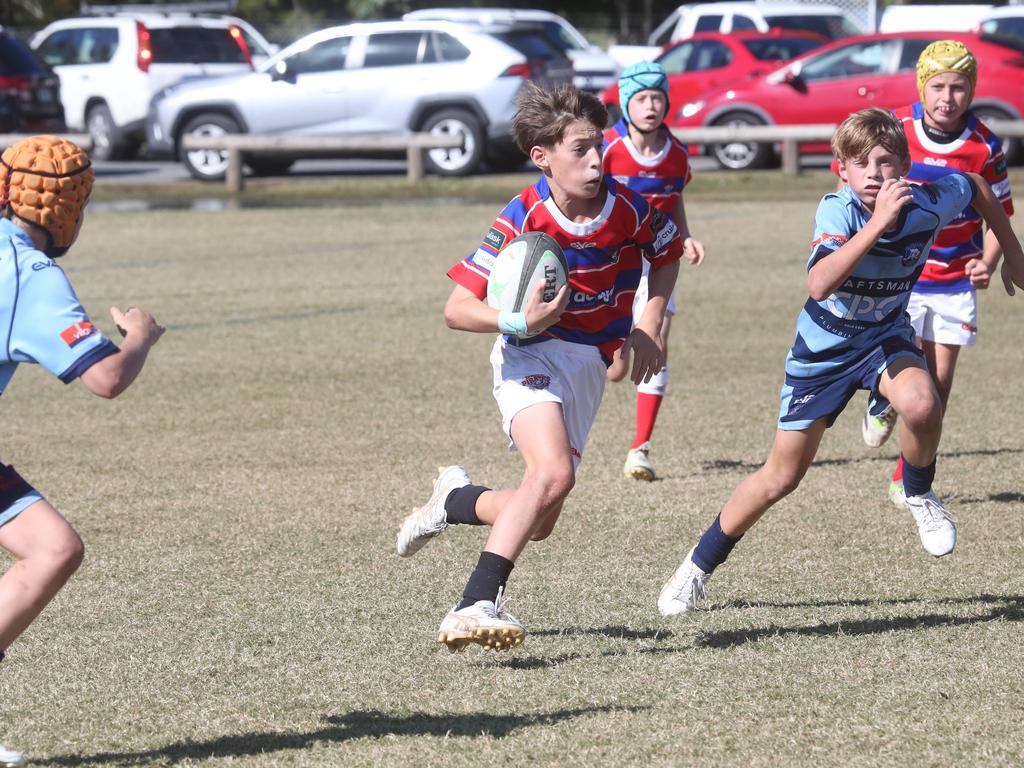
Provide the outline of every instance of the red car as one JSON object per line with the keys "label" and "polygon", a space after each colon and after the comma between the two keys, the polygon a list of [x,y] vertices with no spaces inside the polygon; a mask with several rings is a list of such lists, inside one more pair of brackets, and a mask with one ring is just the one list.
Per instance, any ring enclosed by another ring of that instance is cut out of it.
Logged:
{"label": "red car", "polygon": [[[894,109],[919,100],[915,70],[919,54],[930,43],[939,39],[956,39],[967,45],[978,60],[979,76],[972,108],[981,119],[1020,120],[1024,112],[1024,43],[976,34],[943,31],[935,32],[906,32],[855,36],[836,41],[795,60],[774,72],[724,87],[713,88],[684,103],[673,102],[668,124],[673,127],[694,127],[716,125],[783,124],[838,124],[854,111],[874,105]],[[773,152],[771,145],[733,142],[708,147],[722,168],[739,169],[762,167],[771,160]],[[1010,162],[1019,154],[1020,140],[1006,138],[1003,148]],[[828,152],[828,145],[802,145],[803,151]]]}
{"label": "red car", "polygon": [[[768,33],[754,32],[736,32],[729,34],[714,32],[703,32],[665,48],[655,61],[663,66],[668,75],[670,108],[675,109],[692,100],[694,96],[720,84],[773,70],[781,64],[827,43],[827,38],[811,32],[774,29]],[[601,99],[608,109],[611,122],[616,122],[621,116],[617,81],[602,92]]]}

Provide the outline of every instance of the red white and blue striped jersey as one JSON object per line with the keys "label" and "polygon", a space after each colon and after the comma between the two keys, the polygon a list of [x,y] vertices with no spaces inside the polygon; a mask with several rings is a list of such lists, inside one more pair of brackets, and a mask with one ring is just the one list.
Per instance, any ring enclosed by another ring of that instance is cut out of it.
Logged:
{"label": "red white and blue striped jersey", "polygon": [[668,215],[673,215],[684,188],[691,178],[691,170],[685,146],[681,143],[665,128],[659,129],[665,132],[667,140],[658,155],[647,157],[642,155],[629,138],[627,125],[622,119],[604,133],[604,172],[644,197],[649,203]]}
{"label": "red white and blue striped jersey", "polygon": [[[938,143],[928,137],[923,126],[924,108],[920,102],[894,112],[902,121],[908,142],[912,165],[907,178],[914,183],[934,182],[948,174],[959,171],[978,172],[989,184],[1009,217],[1013,215],[1013,207],[1006,163],[1000,140],[969,111],[966,126],[958,138],[948,143]],[[922,273],[914,289],[917,293],[952,293],[970,290],[970,281],[965,272],[966,262],[982,255],[984,230],[982,218],[973,206],[968,206],[957,218],[944,227],[935,240]]]}
{"label": "red white and blue striped jersey", "polygon": [[488,277],[496,255],[505,245],[524,232],[541,231],[554,238],[563,249],[569,268],[570,301],[559,321],[540,335],[517,343],[529,343],[553,337],[574,343],[597,346],[607,362],[631,330],[633,299],[641,277],[643,260],[649,261],[653,270],[680,258],[683,246],[677,228],[670,218],[651,206],[640,196],[606,176],[606,203],[598,216],[584,223],[572,222],[560,211],[551,196],[546,178],[523,190],[499,214],[476,251],[448,271],[447,275],[481,299],[486,297]]}

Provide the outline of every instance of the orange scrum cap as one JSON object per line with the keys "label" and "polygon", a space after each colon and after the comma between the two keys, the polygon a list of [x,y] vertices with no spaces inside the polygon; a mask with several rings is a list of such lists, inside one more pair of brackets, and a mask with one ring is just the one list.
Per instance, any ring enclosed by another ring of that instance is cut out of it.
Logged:
{"label": "orange scrum cap", "polygon": [[75,144],[58,136],[41,135],[20,140],[3,151],[0,161],[0,209],[9,206],[14,215],[25,222],[42,228],[48,235],[49,245],[44,252],[53,257],[62,255],[74,240],[80,218],[90,196],[94,179],[94,172],[87,153]]}

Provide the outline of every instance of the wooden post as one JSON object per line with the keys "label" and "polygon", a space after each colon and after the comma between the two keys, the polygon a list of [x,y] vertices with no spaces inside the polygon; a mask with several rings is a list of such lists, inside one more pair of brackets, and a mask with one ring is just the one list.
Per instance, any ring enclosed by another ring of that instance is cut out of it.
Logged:
{"label": "wooden post", "polygon": [[782,143],[782,168],[784,173],[792,175],[799,175],[800,169],[799,145],[796,139],[784,139]]}
{"label": "wooden post", "polygon": [[240,193],[244,188],[244,177],[242,163],[242,153],[238,148],[232,147],[227,149],[227,166],[225,179],[228,190],[233,194]]}
{"label": "wooden post", "polygon": [[411,141],[407,148],[407,178],[409,182],[414,183],[422,181],[424,177],[424,173],[423,156],[424,150]]}

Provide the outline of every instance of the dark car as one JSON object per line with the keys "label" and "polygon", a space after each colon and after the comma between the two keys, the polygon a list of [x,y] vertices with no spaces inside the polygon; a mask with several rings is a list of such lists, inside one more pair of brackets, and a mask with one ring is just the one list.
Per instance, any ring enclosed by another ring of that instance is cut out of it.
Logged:
{"label": "dark car", "polygon": [[[980,73],[971,110],[983,120],[1021,120],[1024,116],[1024,43],[1005,38],[959,32],[938,31],[873,34],[846,38],[824,46],[768,74],[708,90],[684,104],[672,104],[671,127],[691,128],[700,126],[838,124],[852,112],[870,106],[896,109],[918,100],[915,69],[920,52],[933,41],[946,38],[961,41],[969,47],[977,59]],[[722,167],[740,170],[761,167],[771,160],[772,148],[767,144],[735,142],[711,146],[711,152]],[[1007,137],[1002,144],[1008,161],[1012,162],[1020,156],[1020,139]],[[804,152],[830,152],[828,145],[801,145]]]}
{"label": "dark car", "polygon": [[64,114],[60,99],[58,78],[37,58],[28,45],[6,30],[0,29],[0,132],[52,132],[65,130]]}

